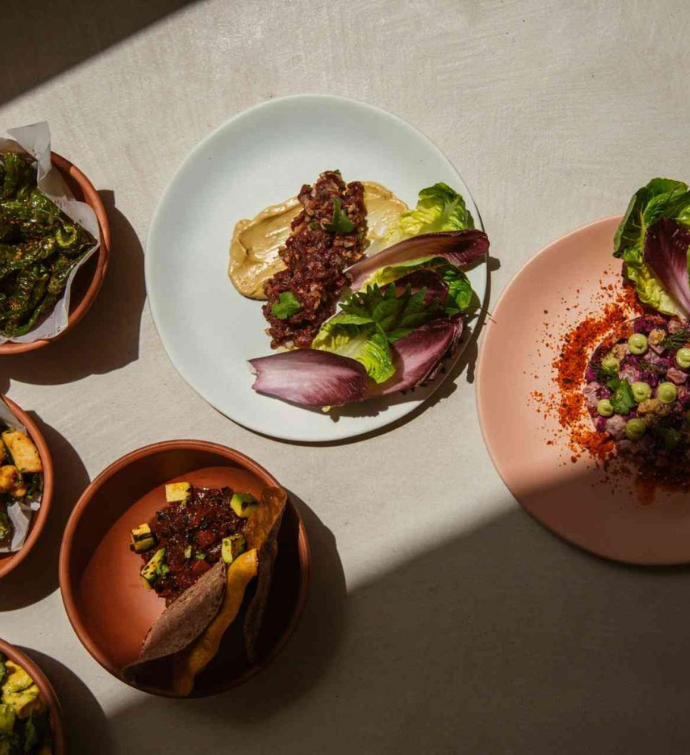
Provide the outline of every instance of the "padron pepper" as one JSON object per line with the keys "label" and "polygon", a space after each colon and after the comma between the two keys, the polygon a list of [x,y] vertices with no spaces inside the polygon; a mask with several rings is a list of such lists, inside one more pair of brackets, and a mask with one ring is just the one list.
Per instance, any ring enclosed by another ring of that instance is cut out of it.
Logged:
{"label": "padron pepper", "polygon": [[15,337],[28,333],[51,312],[64,289],[71,273],[95,241],[87,231],[73,222],[38,188],[35,163],[25,155],[10,152],[0,156],[0,336]]}

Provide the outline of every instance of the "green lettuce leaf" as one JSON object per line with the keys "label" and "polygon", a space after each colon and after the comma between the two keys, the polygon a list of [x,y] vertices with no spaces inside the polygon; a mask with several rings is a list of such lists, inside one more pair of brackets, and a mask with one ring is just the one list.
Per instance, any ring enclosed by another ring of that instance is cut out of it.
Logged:
{"label": "green lettuce leaf", "polygon": [[643,303],[669,315],[685,316],[684,309],[669,292],[653,269],[645,260],[645,240],[648,231],[653,224],[664,218],[671,219],[690,229],[690,191],[684,182],[656,177],[634,194],[614,237],[614,256],[624,261],[626,275],[635,286],[639,298]]}
{"label": "green lettuce leaf", "polygon": [[326,351],[355,359],[365,368],[369,377],[377,383],[383,383],[395,374],[395,370],[390,345],[427,323],[440,317],[450,317],[458,313],[454,299],[444,306],[437,299],[425,304],[426,288],[413,293],[410,285],[399,295],[394,285],[388,285],[382,289],[376,284],[361,292],[350,295],[341,305],[341,311],[323,325],[312,343],[312,348]]}
{"label": "green lettuce leaf", "polygon": [[625,268],[628,279],[635,285],[636,292],[641,302],[665,314],[674,316],[685,317],[683,310],[666,290],[652,269],[648,265],[644,264],[638,266],[628,263]]}
{"label": "green lettuce leaf", "polygon": [[445,183],[438,183],[420,191],[416,208],[403,212],[387,232],[385,240],[387,246],[417,235],[436,232],[464,230],[474,228],[474,222],[470,213],[467,209],[463,197]]}
{"label": "green lettuce leaf", "polygon": [[323,325],[312,343],[313,348],[352,358],[359,362],[366,370],[369,377],[377,383],[384,382],[394,375],[395,371],[388,339],[376,323],[364,322],[357,318],[351,319],[345,316],[338,315]]}

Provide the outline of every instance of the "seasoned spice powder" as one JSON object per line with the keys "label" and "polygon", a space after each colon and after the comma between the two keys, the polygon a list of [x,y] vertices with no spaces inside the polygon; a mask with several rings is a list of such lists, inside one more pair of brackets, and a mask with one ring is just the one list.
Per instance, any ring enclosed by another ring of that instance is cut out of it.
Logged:
{"label": "seasoned spice powder", "polygon": [[[562,348],[552,363],[555,374],[556,390],[549,396],[535,390],[532,395],[545,409],[545,413],[556,417],[560,425],[567,434],[570,459],[574,464],[585,452],[597,461],[606,463],[616,455],[614,441],[608,436],[595,430],[586,410],[582,391],[584,376],[592,351],[604,341],[610,339],[615,342],[628,321],[642,311],[633,288],[627,285],[621,288],[601,283],[601,310],[588,316],[562,336]],[[554,334],[548,334],[547,338],[552,339]]]}

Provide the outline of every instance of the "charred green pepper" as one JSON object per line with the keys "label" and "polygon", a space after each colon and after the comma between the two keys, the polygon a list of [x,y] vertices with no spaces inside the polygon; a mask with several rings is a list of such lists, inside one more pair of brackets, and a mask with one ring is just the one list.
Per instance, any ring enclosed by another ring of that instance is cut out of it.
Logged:
{"label": "charred green pepper", "polygon": [[10,539],[12,535],[13,529],[8,515],[4,508],[3,504],[0,504],[0,543],[4,543]]}
{"label": "charred green pepper", "polygon": [[64,290],[71,273],[95,241],[87,231],[73,222],[43,193],[37,187],[36,166],[27,156],[16,153],[0,154],[0,336],[15,337],[28,333],[50,313]]}

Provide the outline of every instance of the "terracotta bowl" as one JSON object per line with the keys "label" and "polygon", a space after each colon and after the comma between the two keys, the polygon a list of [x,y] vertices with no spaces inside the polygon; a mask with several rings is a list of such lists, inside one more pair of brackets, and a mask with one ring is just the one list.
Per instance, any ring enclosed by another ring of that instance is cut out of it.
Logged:
{"label": "terracotta bowl", "polygon": [[71,291],[70,310],[67,327],[55,338],[38,340],[28,343],[19,343],[7,342],[0,345],[0,355],[25,353],[44,347],[62,337],[74,327],[88,311],[100,290],[107,269],[110,245],[110,229],[107,214],[99,194],[91,182],[78,168],[65,158],[51,151],[51,162],[60,172],[77,200],[86,202],[95,212],[101,232],[101,242],[98,252],[79,271],[74,281]]}
{"label": "terracotta bowl", "polygon": [[[213,443],[189,440],[176,440],[147,446],[123,457],[106,468],[88,487],[76,505],[65,530],[60,557],[59,577],[64,604],[73,628],[88,651],[105,669],[122,681],[121,669],[136,659],[146,633],[164,609],[164,601],[153,592],[143,589],[140,579],[141,559],[129,550],[129,533],[132,528],[148,520],[164,505],[163,483],[184,479],[195,485],[213,487],[224,485],[259,495],[263,488],[280,484],[265,469],[239,452]],[[201,697],[220,693],[247,680],[268,664],[283,646],[296,627],[306,600],[311,564],[307,535],[299,512],[289,500],[278,539],[279,550],[270,594],[257,648],[257,661],[250,666],[244,657],[241,642],[224,642],[217,657],[197,679],[192,697]],[[171,696],[170,690],[153,687],[139,687],[152,694]]]}
{"label": "terracotta bowl", "polygon": [[49,708],[53,742],[53,755],[65,755],[66,751],[65,741],[61,718],[61,711],[59,702],[55,692],[47,678],[36,664],[25,654],[12,645],[0,639],[0,653],[4,654],[8,659],[16,663],[26,670],[38,687],[41,695]]}
{"label": "terracotta bowl", "polygon": [[29,435],[37,447],[42,461],[44,478],[44,486],[41,506],[38,512],[34,514],[30,527],[28,536],[23,547],[15,553],[7,554],[0,554],[0,579],[5,576],[20,564],[29,554],[39,537],[46,523],[52,499],[54,480],[52,461],[46,441],[31,417],[7,397],[2,396],[6,404],[14,415],[26,428]]}

